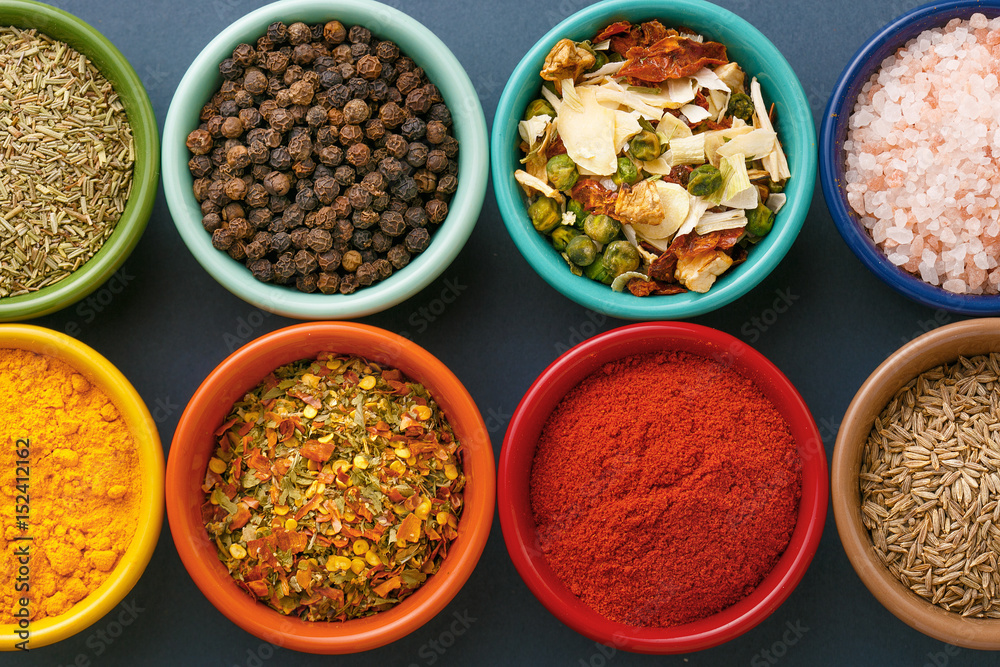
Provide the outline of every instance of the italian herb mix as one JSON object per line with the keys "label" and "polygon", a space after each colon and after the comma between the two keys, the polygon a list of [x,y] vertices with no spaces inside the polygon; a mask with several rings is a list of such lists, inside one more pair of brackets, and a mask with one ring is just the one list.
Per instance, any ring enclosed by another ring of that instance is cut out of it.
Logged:
{"label": "italian herb mix", "polygon": [[427,79],[424,70],[390,41],[380,39],[365,27],[332,21],[320,24],[274,22],[256,42],[239,44],[218,67],[224,83],[200,113],[201,124],[187,138],[194,192],[214,247],[245,265],[256,279],[312,292],[349,294],[389,277],[427,248],[435,231],[447,217],[448,204],[458,185],[458,143],[452,133],[452,116],[437,87]]}
{"label": "italian herb mix", "polygon": [[314,360],[305,360],[280,367],[237,403],[218,430],[218,446],[206,470],[203,516],[220,558],[240,587],[279,612],[311,621],[346,620],[367,616],[389,608],[406,598],[438,570],[457,534],[464,487],[460,447],[441,409],[423,386],[406,378],[401,372],[356,358],[322,353]]}
{"label": "italian herb mix", "polygon": [[773,123],[773,108],[766,107],[759,84],[727,57],[725,46],[683,29],[668,29],[656,20],[637,25],[615,22],[587,41],[559,40],[547,56],[539,76],[545,81],[540,97],[529,104],[518,127],[525,158],[514,176],[529,198],[529,221],[539,233],[548,236],[574,273],[641,296],[708,291],[720,275],[744,260],[755,244],[771,231],[776,213],[785,202],[784,186],[791,175]]}

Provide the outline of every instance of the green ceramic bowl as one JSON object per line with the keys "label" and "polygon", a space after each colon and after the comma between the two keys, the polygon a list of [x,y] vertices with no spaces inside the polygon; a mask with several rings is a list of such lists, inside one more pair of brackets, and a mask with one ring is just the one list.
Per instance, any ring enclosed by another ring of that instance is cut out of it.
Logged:
{"label": "green ceramic bowl", "polygon": [[23,320],[49,314],[76,302],[93,292],[114,274],[136,246],[148,222],[157,192],[159,157],[159,139],[156,119],[144,86],[130,64],[111,42],[91,26],[73,15],[45,4],[26,0],[0,0],[0,25],[33,28],[53,38],[64,42],[88,57],[111,83],[122,100],[134,135],[135,155],[131,196],[114,232],[95,256],[67,278],[55,284],[32,293],[13,297],[0,298],[0,322]]}
{"label": "green ceramic bowl", "polygon": [[[475,226],[484,200],[488,173],[488,153],[486,123],[477,94],[464,69],[445,44],[419,22],[393,8],[368,0],[282,0],[254,11],[236,21],[211,41],[192,63],[175,92],[164,124],[162,170],[167,202],[179,233],[198,262],[226,289],[251,304],[279,315],[302,319],[351,319],[384,310],[414,295],[437,278],[458,254]],[[273,21],[313,23],[337,19],[346,25],[362,24],[379,37],[393,41],[422,68],[441,92],[453,116],[453,131],[460,144],[458,188],[449,204],[449,215],[434,234],[429,247],[406,266],[385,280],[349,295],[306,293],[287,287],[257,281],[243,264],[215,249],[201,224],[201,211],[192,191],[193,180],[187,165],[190,155],[185,144],[186,136],[199,125],[199,111],[223,82],[217,68],[239,42],[255,41]]]}

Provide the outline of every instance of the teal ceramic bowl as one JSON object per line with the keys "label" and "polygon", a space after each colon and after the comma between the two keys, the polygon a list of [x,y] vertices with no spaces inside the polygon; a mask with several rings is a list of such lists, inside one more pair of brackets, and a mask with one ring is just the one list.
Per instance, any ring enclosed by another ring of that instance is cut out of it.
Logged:
{"label": "teal ceramic bowl", "polygon": [[36,29],[50,37],[64,42],[89,58],[111,83],[123,102],[134,135],[135,155],[131,196],[115,230],[94,257],[64,280],[29,294],[0,298],[0,322],[18,321],[43,316],[64,308],[91,294],[115,273],[136,246],[148,222],[157,192],[159,159],[159,137],[156,119],[144,86],[132,67],[115,46],[93,27],[73,15],[48,5],[28,0],[1,0],[0,5],[0,25]]}
{"label": "teal ceramic bowl", "polygon": [[[226,289],[249,303],[279,315],[302,319],[350,319],[382,311],[416,294],[438,277],[460,252],[476,224],[484,200],[488,169],[488,147],[485,120],[477,93],[464,69],[444,43],[422,24],[398,10],[369,0],[282,0],[249,13],[228,27],[209,43],[190,66],[176,90],[164,124],[162,169],[164,187],[169,208],[179,233],[197,261]],[[453,131],[459,143],[459,185],[449,205],[449,215],[434,234],[428,248],[389,278],[348,295],[304,293],[293,288],[258,282],[244,265],[215,249],[201,224],[202,214],[192,191],[193,180],[187,165],[190,155],[185,144],[186,136],[199,125],[199,111],[223,82],[217,66],[240,42],[255,41],[273,21],[316,23],[336,19],[346,25],[359,24],[369,28],[376,36],[393,41],[422,68],[441,92],[453,116]]]}
{"label": "teal ceramic bowl", "polygon": [[[530,49],[514,70],[499,100],[491,136],[492,180],[501,215],[513,241],[530,266],[556,290],[583,306],[618,318],[638,320],[680,319],[700,315],[728,304],[751,290],[775,268],[791,247],[804,222],[812,197],[817,166],[815,131],[807,97],[792,68],[774,45],[751,24],[723,8],[698,0],[606,0],[579,11],[554,27]],[[588,40],[610,23],[625,20],[635,23],[657,18],[666,26],[684,26],[725,45],[730,59],[740,64],[749,77],[756,76],[761,84],[765,102],[775,104],[779,137],[787,157],[792,176],[786,187],[787,203],[777,215],[772,232],[751,251],[746,262],[726,272],[706,294],[688,293],[669,296],[636,297],[628,293],[615,293],[605,285],[572,274],[560,254],[530,224],[525,197],[512,175],[521,166],[517,125],[528,103],[538,96],[541,83],[539,72],[551,47],[560,39]]]}

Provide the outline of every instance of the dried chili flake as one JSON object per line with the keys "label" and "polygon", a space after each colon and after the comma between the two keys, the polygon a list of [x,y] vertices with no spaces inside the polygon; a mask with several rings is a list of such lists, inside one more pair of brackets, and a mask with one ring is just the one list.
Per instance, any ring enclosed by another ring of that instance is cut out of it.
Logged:
{"label": "dried chili flake", "polygon": [[217,434],[219,446],[212,461],[224,462],[224,472],[207,471],[202,515],[219,557],[241,588],[280,612],[311,621],[345,620],[368,616],[398,604],[438,570],[456,536],[465,480],[461,467],[461,447],[438,405],[423,386],[408,379],[400,372],[357,357],[326,354],[279,368],[235,405]]}

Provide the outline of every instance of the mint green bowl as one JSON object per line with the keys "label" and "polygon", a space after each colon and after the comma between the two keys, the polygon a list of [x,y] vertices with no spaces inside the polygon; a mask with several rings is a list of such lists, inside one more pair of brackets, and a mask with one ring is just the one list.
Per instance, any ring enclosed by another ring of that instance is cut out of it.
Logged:
{"label": "mint green bowl", "polygon": [[64,280],[29,294],[0,298],[0,322],[18,321],[47,315],[79,301],[93,292],[114,274],[134,249],[147,225],[157,193],[159,157],[159,141],[156,118],[144,86],[132,67],[116,47],[94,28],[80,19],[62,10],[30,0],[0,0],[0,25],[36,29],[52,38],[62,41],[88,57],[111,83],[123,102],[134,135],[135,155],[131,196],[115,230],[95,256]]}
{"label": "mint green bowl", "polygon": [[[485,120],[477,93],[464,69],[444,43],[418,21],[395,9],[370,0],[281,0],[243,16],[213,39],[194,60],[176,90],[167,115],[163,135],[163,180],[168,206],[181,237],[198,262],[226,289],[253,305],[280,315],[302,319],[352,319],[381,311],[399,303],[420,291],[438,277],[460,252],[476,224],[484,200],[488,173],[488,146]],[[316,23],[337,19],[346,25],[357,24],[367,27],[379,38],[392,40],[426,72],[429,79],[439,88],[453,116],[453,131],[460,145],[458,187],[449,204],[449,215],[434,234],[428,248],[387,279],[349,295],[309,293],[256,280],[242,263],[215,249],[201,223],[202,215],[192,190],[193,180],[187,165],[190,155],[185,144],[186,136],[198,126],[200,110],[222,83],[218,66],[240,42],[255,42],[273,21]]]}

